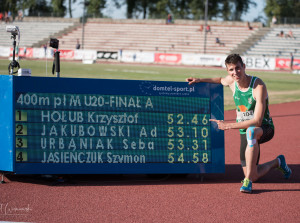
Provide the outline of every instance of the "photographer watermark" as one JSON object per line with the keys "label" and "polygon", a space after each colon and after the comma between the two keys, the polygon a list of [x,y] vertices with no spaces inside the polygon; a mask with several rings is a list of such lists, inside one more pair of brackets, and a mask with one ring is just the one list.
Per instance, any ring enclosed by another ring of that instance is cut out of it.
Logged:
{"label": "photographer watermark", "polygon": [[0,203],[0,215],[25,215],[29,214],[32,210],[32,209],[29,204],[25,205],[14,204],[10,203]]}

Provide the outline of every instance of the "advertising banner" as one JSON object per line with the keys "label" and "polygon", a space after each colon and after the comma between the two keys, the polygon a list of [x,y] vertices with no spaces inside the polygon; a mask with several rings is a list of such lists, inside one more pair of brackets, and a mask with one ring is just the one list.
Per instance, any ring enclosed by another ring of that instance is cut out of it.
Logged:
{"label": "advertising banner", "polygon": [[[275,58],[265,57],[254,57],[242,56],[242,58],[246,66],[246,69],[250,69],[265,70],[275,70],[276,62],[275,63]],[[225,63],[223,63],[222,66],[225,67]],[[227,57],[224,57],[224,61],[226,58]]]}
{"label": "advertising banner", "polygon": [[8,57],[10,54],[10,48],[8,47],[0,47],[0,57]]}
{"label": "advertising banner", "polygon": [[182,64],[188,65],[192,65],[211,66],[222,66],[226,57],[221,55],[214,55],[196,54],[182,54]]}
{"label": "advertising banner", "polygon": [[265,57],[243,57],[243,59],[247,69],[251,69],[268,70],[275,70],[275,58]]}
{"label": "advertising banner", "polygon": [[54,50],[51,48],[45,48],[47,49],[41,48],[33,48],[33,58],[37,58],[41,59],[44,58],[53,59],[54,55],[53,57]]}
{"label": "advertising banner", "polygon": [[[282,58],[276,58],[276,68],[279,69],[290,69],[290,65],[291,61],[290,59]],[[300,59],[294,59],[293,65],[293,69],[300,69]]]}
{"label": "advertising banner", "polygon": [[[15,55],[17,55],[18,53],[19,57],[24,57],[22,58],[26,57],[29,58],[33,58],[33,48],[29,48],[23,47],[21,49],[20,47],[18,51],[16,48]],[[14,56],[13,55],[13,49],[11,46],[10,51],[10,57]]]}
{"label": "advertising banner", "polygon": [[63,59],[74,59],[74,50],[59,50],[60,52],[60,58]]}
{"label": "advertising banner", "polygon": [[153,63],[154,61],[154,53],[150,52],[136,51],[123,51],[121,52],[123,53],[119,52],[119,60],[125,62],[132,62],[149,63]]}
{"label": "advertising banner", "polygon": [[118,52],[114,51],[97,51],[97,59],[102,60],[118,60]]}
{"label": "advertising banner", "polygon": [[155,53],[154,61],[157,63],[163,63],[167,64],[169,63],[176,64],[180,64],[182,60],[182,55],[180,54],[173,54],[159,53]]}
{"label": "advertising banner", "polygon": [[95,61],[97,58],[97,51],[95,50],[74,50],[74,59],[77,60],[84,60]]}

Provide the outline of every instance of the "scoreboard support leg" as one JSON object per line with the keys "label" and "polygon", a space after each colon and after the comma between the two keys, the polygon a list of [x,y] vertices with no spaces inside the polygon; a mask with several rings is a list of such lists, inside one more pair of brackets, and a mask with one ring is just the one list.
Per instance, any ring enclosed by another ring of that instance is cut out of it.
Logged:
{"label": "scoreboard support leg", "polygon": [[204,175],[202,174],[195,174],[195,177],[196,179],[200,179],[201,182],[204,182]]}
{"label": "scoreboard support leg", "polygon": [[5,173],[1,172],[1,179],[0,184],[2,184],[6,183],[4,180],[4,174]]}

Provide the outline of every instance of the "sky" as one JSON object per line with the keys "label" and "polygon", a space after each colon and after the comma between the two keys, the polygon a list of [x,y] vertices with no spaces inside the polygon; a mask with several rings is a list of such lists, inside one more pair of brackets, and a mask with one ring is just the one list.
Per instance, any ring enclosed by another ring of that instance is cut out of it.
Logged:
{"label": "sky", "polygon": [[246,15],[242,16],[242,19],[246,21],[252,21],[259,16],[261,16],[266,17],[264,12],[265,2],[264,0],[254,0],[254,2],[258,5],[255,7],[251,7],[249,11]]}
{"label": "sky", "polygon": [[[265,1],[261,0],[254,0],[255,3],[256,1],[257,6],[255,7],[251,7],[249,11],[246,15],[242,16],[242,19],[245,21],[249,21],[251,22],[260,15],[262,15],[265,17],[264,11],[263,10],[265,5]],[[126,17],[126,8],[124,7],[120,9],[116,10],[113,6],[113,4],[111,0],[109,0],[107,1],[108,7],[105,9],[104,14],[105,15],[109,16],[115,19],[125,19]],[[73,7],[73,17],[76,18],[81,17],[83,13],[83,5],[84,4],[80,3],[84,1],[78,1]]]}

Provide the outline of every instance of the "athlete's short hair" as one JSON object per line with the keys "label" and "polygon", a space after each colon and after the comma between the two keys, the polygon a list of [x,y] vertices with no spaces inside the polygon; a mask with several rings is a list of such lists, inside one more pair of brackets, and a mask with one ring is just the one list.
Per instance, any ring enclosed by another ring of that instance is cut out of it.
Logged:
{"label": "athlete's short hair", "polygon": [[225,64],[227,67],[227,64],[234,64],[236,65],[239,61],[242,66],[244,64],[242,59],[240,55],[238,54],[230,54],[230,56],[229,54],[225,60]]}

